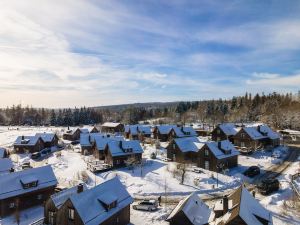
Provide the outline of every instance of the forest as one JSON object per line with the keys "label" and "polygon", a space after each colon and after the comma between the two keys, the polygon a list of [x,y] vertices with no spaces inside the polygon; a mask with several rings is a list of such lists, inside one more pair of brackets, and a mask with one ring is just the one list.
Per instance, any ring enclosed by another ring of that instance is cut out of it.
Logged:
{"label": "forest", "polygon": [[156,123],[179,123],[184,124],[194,122],[207,123],[214,126],[218,123],[225,122],[237,122],[242,123],[259,121],[267,123],[275,128],[281,128],[300,129],[300,94],[293,94],[291,93],[281,94],[275,92],[265,95],[265,93],[252,95],[249,92],[242,96],[235,96],[230,99],[225,99],[163,103],[142,103],[113,106],[72,108],[58,109],[40,108],[18,105],[0,109],[0,125],[32,125],[37,126],[41,125],[64,126],[75,126],[91,124],[99,124],[108,121],[122,122],[128,124],[134,124],[142,121],[147,124],[150,120]]}

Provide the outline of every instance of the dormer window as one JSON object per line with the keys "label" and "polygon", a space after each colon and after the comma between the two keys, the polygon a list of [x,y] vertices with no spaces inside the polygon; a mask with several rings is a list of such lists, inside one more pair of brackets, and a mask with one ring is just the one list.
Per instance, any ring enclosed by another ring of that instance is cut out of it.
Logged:
{"label": "dormer window", "polygon": [[20,181],[24,189],[26,189],[36,187],[38,186],[38,180],[35,178],[30,176],[28,177],[21,178],[21,180]]}
{"label": "dormer window", "polygon": [[105,193],[98,197],[98,201],[102,204],[107,211],[109,211],[109,210],[114,208],[117,207],[117,200],[118,200],[114,193],[108,192]]}
{"label": "dormer window", "polygon": [[28,144],[30,140],[28,139],[23,139],[22,141],[21,139],[21,144]]}

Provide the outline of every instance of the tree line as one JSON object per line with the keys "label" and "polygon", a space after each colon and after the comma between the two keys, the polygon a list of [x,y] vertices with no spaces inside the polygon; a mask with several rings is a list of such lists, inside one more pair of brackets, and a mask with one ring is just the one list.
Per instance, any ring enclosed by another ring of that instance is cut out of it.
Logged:
{"label": "tree line", "polygon": [[98,124],[107,121],[111,121],[120,122],[128,124],[134,124],[142,121],[146,122],[150,120],[155,123],[189,123],[197,121],[203,123],[208,123],[212,125],[222,122],[238,122],[243,123],[257,121],[265,122],[276,128],[283,128],[300,129],[300,96],[294,95],[290,93],[284,94],[280,94],[275,92],[266,95],[263,93],[252,96],[250,92],[242,96],[235,96],[230,99],[225,99],[179,102],[175,104],[166,103],[154,104],[142,104],[127,106],[123,108],[121,107],[89,107],[58,109],[35,108],[27,106],[16,105],[4,109],[0,109],[0,125],[41,125],[64,126],[74,126],[90,124]]}

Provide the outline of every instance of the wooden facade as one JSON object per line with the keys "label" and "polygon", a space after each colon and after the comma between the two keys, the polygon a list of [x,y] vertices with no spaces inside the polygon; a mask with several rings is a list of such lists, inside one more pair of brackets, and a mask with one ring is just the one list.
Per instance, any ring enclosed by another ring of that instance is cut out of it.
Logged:
{"label": "wooden facade", "polygon": [[80,133],[81,133],[79,128],[78,128],[74,130],[68,130],[63,134],[63,138],[64,140],[75,141],[80,139]]}
{"label": "wooden facade", "polygon": [[101,127],[101,132],[106,133],[120,133],[124,132],[124,125],[120,123],[104,123]]}
{"label": "wooden facade", "polygon": [[[190,149],[185,149],[184,152],[176,142],[176,139],[171,141],[167,148],[167,157],[173,161],[180,163],[187,163],[196,164],[198,167],[206,169],[211,171],[220,172],[219,168],[222,164],[222,169],[227,169],[235,167],[238,165],[238,152],[235,150],[234,154],[230,151],[223,153],[221,146],[220,147],[221,142],[207,143],[202,145],[198,150],[196,145],[189,145]],[[211,147],[218,148],[218,154],[222,155],[216,155],[216,152],[211,150]],[[182,138],[178,141],[183,140]]]}
{"label": "wooden facade", "polygon": [[228,139],[232,137],[230,137],[224,133],[224,131],[218,126],[211,132],[212,140],[215,141],[228,140]]}
{"label": "wooden facade", "polygon": [[183,211],[181,211],[177,213],[174,217],[169,219],[168,221],[170,225],[194,225],[188,218]]}
{"label": "wooden facade", "polygon": [[235,145],[240,147],[244,147],[250,150],[256,150],[260,145],[261,144],[260,140],[256,139],[256,140],[252,138],[251,137],[244,129],[241,129],[234,137],[234,143]]}
{"label": "wooden facade", "polygon": [[222,165],[223,168],[222,169],[229,169],[237,166],[238,164],[238,155],[230,156],[223,158],[220,159],[216,157],[208,146],[209,145],[204,145],[204,147],[199,151],[199,155],[197,165],[198,167],[206,169],[212,171],[217,172],[221,172],[221,170],[219,167],[218,169],[218,165]]}
{"label": "wooden facade", "polygon": [[[134,161],[138,163],[140,163],[142,159],[142,153],[135,153],[123,155],[117,156],[112,156],[111,151],[110,153],[109,149],[108,145],[107,145],[104,151],[104,159],[105,163],[110,165],[113,167],[122,167],[126,165],[126,161],[130,159],[132,159],[132,161]],[[100,154],[99,158],[101,156]]]}

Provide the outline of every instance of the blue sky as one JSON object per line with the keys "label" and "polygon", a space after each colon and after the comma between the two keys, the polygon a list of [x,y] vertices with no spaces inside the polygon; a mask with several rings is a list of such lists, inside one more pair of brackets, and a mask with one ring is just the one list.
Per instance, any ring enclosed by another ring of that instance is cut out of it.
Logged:
{"label": "blue sky", "polygon": [[28,1],[6,0],[0,2],[0,107],[20,103],[41,107],[55,107],[92,106],[154,101],[196,100],[218,98],[227,98],[247,92],[297,92],[300,86],[300,1],[224,1],[206,0],[184,1],[180,0],[140,1],[127,0],[119,1],[82,0],[50,1],[26,0]]}

